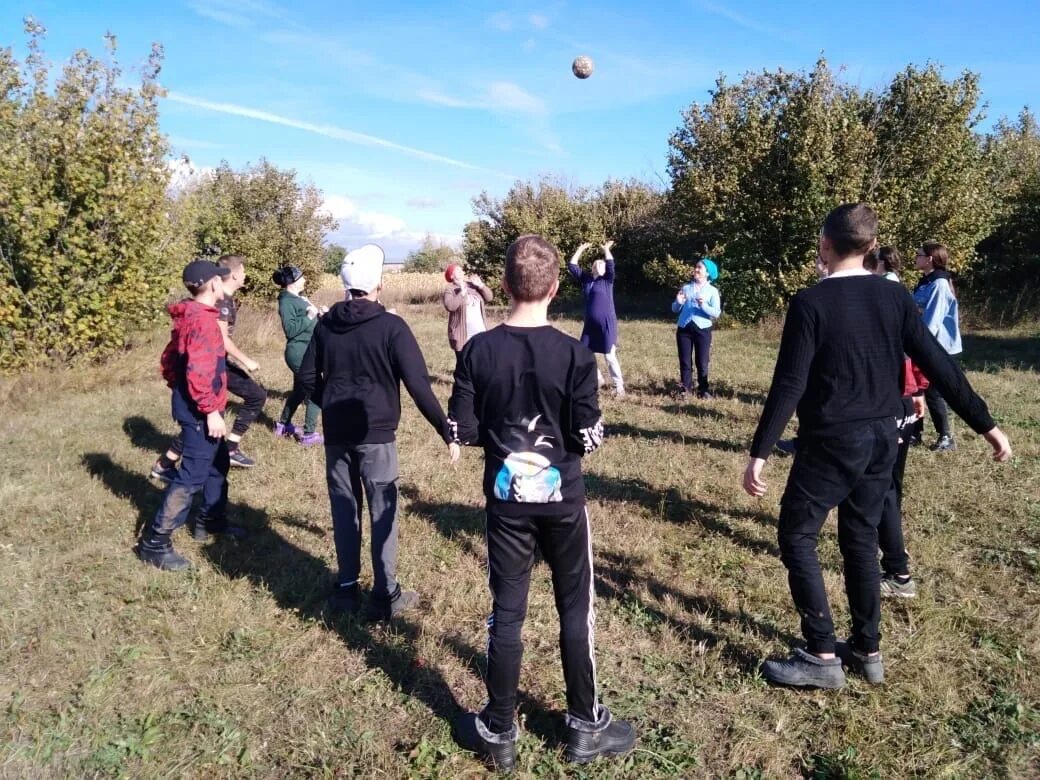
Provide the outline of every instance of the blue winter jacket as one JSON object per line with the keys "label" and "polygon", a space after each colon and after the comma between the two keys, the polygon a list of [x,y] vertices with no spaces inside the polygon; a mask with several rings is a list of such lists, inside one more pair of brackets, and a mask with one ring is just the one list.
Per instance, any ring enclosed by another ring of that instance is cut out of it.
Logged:
{"label": "blue winter jacket", "polygon": [[962,353],[962,344],[959,323],[958,302],[953,290],[950,274],[946,271],[937,269],[921,278],[912,294],[921,313],[925,326],[936,338],[948,354],[954,355]]}

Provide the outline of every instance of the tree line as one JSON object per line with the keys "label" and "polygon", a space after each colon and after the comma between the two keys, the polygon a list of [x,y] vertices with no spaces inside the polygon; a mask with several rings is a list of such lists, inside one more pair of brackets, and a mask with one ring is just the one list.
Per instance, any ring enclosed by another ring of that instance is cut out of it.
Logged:
{"label": "tree line", "polygon": [[[551,177],[517,182],[501,199],[484,192],[473,199],[474,219],[465,226],[462,253],[468,268],[492,282],[500,278],[505,249],[521,233],[541,233],[567,253],[583,241],[616,240],[620,295],[677,287],[698,257],[708,254],[719,261],[727,314],[746,322],[780,311],[792,294],[811,282],[817,227],[823,214],[840,201],[868,200],[880,211],[885,240],[909,255],[923,240],[936,238],[950,246],[964,291],[973,301],[1022,315],[1040,308],[1040,129],[1028,110],[983,132],[978,75],[967,72],[948,80],[937,65],[905,68],[883,90],[866,90],[847,84],[822,60],[807,72],[763,71],[730,83],[721,76],[705,103],[692,103],[669,139],[668,181],[609,180],[596,187],[577,187]],[[265,160],[236,171],[225,162],[214,170],[173,178],[169,145],[159,126],[161,46],[155,45],[132,86],[116,60],[116,38],[108,36],[103,59],[80,50],[55,74],[43,53],[44,28],[32,19],[26,21],[27,55],[20,61],[11,48],[0,50],[0,372],[80,357],[97,358],[123,348],[132,329],[163,318],[162,304],[177,288],[178,271],[189,257],[233,251],[249,255],[257,294],[278,264],[293,263],[311,275],[338,267],[345,249],[324,244],[336,221],[322,209],[321,192]],[[409,268],[439,270],[457,254],[431,238],[409,258]]]}

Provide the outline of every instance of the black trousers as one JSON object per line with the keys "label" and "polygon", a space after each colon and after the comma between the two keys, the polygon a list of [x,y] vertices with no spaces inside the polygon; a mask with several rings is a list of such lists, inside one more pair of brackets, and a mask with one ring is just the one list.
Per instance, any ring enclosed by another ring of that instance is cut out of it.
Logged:
{"label": "black trousers", "polygon": [[504,517],[488,509],[486,520],[490,587],[493,599],[493,611],[489,619],[488,665],[486,682],[489,701],[480,717],[493,733],[509,731],[513,724],[523,649],[521,634],[527,610],[530,581],[536,545],[540,550],[551,571],[556,608],[560,619],[560,643],[569,714],[584,721],[596,722],[598,713],[594,643],[594,617],[591,538],[587,511],[584,507],[568,515],[540,517]]}
{"label": "black trousers", "polygon": [[930,386],[925,392],[925,398],[931,419],[938,436],[950,435],[951,431],[947,404],[941,395],[937,387]]}
{"label": "black trousers", "polygon": [[697,392],[707,392],[709,388],[708,375],[712,337],[712,328],[700,329],[691,321],[685,326],[676,330],[676,339],[680,370],[680,381],[683,388],[688,392],[693,390],[692,380],[693,358],[695,357],[698,382],[697,387]]}
{"label": "black trousers", "polygon": [[851,611],[853,645],[862,652],[876,652],[880,638],[880,573],[877,560],[879,526],[885,495],[890,488],[898,447],[896,421],[890,418],[867,423],[840,437],[826,438],[801,436],[781,504],[778,531],[779,546],[795,605],[801,617],[801,629],[810,653],[833,653],[836,638],[817,553],[818,534],[831,509],[838,507],[838,541],[844,564],[845,588]]}
{"label": "black trousers", "polygon": [[[899,427],[899,443],[890,486],[884,497],[881,519],[878,529],[878,539],[881,552],[881,568],[888,575],[904,575],[909,573],[909,557],[906,551],[903,530],[902,502],[903,486],[906,461],[910,447],[910,437],[914,424],[905,424]],[[908,418],[913,413],[912,402],[906,399],[909,409],[903,409]]]}
{"label": "black trousers", "polygon": [[242,403],[238,410],[231,432],[239,437],[243,436],[262,411],[267,398],[267,390],[253,379],[247,372],[229,362],[227,366],[228,386],[229,392],[242,398]]}

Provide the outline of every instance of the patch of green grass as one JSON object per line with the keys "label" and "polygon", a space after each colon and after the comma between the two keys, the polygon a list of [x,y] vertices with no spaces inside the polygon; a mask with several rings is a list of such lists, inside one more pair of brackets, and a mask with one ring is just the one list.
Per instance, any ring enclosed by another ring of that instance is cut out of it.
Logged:
{"label": "patch of green grass", "polygon": [[[239,327],[243,348],[257,358],[273,398],[242,446],[260,465],[231,473],[231,511],[253,534],[244,542],[197,543],[181,532],[175,544],[198,568],[180,576],[143,567],[132,554],[136,528],[155,513],[161,494],[146,473],[174,430],[157,364],[165,334],[159,332],[104,366],[28,375],[0,383],[0,725],[0,773],[11,776],[478,777],[485,770],[451,741],[450,719],[485,700],[487,593],[479,453],[469,450],[456,470],[447,465],[445,448],[406,399],[399,436],[402,476],[400,576],[423,595],[423,609],[393,627],[372,627],[346,619],[326,625],[320,611],[336,569],[322,454],[269,435],[291,381],[275,314],[246,308]],[[776,328],[719,330],[712,365],[718,399],[680,403],[667,395],[677,372],[670,321],[622,321],[620,356],[630,394],[624,401],[602,397],[608,440],[585,464],[595,551],[598,671],[604,702],[640,729],[639,749],[624,759],[576,768],[563,763],[559,726],[566,704],[550,578],[543,563],[533,572],[518,715],[522,726],[517,776],[538,778],[1040,776],[1037,712],[1040,708],[1040,600],[1036,551],[1040,544],[1040,434],[1036,422],[1035,334],[986,332],[969,374],[1011,436],[1017,461],[994,465],[983,442],[958,423],[959,451],[941,455],[915,448],[909,458],[905,499],[907,541],[921,593],[917,600],[882,607],[887,683],[875,689],[853,678],[841,693],[795,692],[769,688],[756,671],[762,659],[798,641],[798,625],[776,549],[775,516],[789,460],[772,459],[765,470],[771,492],[760,501],[741,493],[739,480],[776,357]],[[439,398],[448,398],[452,365],[441,309],[400,306],[423,347]],[[832,522],[821,535],[821,561],[839,632],[849,622]],[[562,317],[556,325],[576,336],[581,322]]]}

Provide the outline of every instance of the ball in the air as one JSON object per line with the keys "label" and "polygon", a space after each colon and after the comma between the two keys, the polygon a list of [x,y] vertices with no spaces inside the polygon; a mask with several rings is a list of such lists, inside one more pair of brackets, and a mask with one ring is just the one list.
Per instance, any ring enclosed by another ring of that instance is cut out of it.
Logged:
{"label": "ball in the air", "polygon": [[580,79],[587,79],[592,75],[594,68],[592,60],[588,56],[583,55],[576,57],[572,64],[572,71],[575,76]]}

